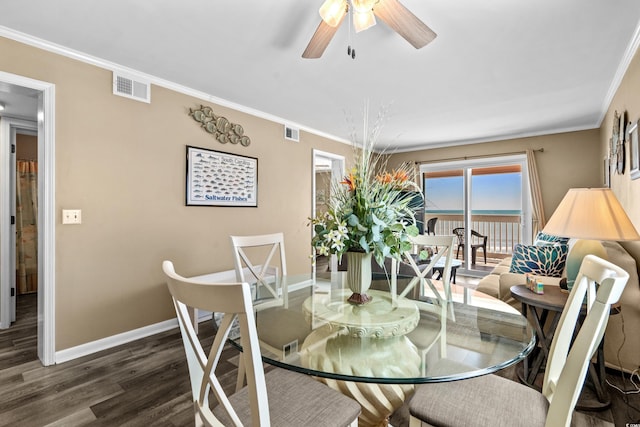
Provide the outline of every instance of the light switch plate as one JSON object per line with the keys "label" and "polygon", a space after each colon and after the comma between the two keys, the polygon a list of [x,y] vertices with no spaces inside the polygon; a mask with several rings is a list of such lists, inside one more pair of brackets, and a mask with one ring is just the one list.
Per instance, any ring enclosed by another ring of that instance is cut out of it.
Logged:
{"label": "light switch plate", "polygon": [[62,211],[62,224],[81,224],[81,210],[78,209],[74,210],[68,210],[66,209]]}

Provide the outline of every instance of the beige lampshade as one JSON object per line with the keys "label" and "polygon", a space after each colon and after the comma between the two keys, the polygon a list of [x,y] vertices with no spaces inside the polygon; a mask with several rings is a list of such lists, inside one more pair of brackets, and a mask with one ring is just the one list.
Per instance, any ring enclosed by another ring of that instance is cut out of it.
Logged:
{"label": "beige lampshade", "polygon": [[640,236],[610,188],[577,188],[569,190],[543,229],[544,233],[557,236],[590,240],[604,240],[617,241],[640,240]]}

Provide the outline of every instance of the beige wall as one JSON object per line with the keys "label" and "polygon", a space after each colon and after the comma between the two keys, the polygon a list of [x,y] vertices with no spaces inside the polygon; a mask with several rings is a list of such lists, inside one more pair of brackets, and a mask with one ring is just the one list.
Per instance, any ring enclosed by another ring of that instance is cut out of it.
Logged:
{"label": "beige wall", "polygon": [[[626,110],[628,120],[635,122],[640,119],[640,75],[640,57],[637,51],[610,105],[606,115],[600,128],[600,155],[602,159],[607,156],[609,140],[612,133],[614,111],[622,112]],[[611,173],[611,187],[625,209],[636,229],[640,230],[640,179],[630,180],[629,153],[629,144],[625,143],[626,161],[624,174]],[[624,242],[623,245],[634,257],[640,266],[640,242]]]}
{"label": "beige wall", "polygon": [[602,159],[600,154],[598,129],[586,131],[565,133],[467,145],[396,154],[392,156],[389,165],[394,165],[404,162],[433,162],[445,159],[461,159],[466,157],[494,155],[517,152],[523,152],[527,149],[544,149],[544,151],[535,153],[542,191],[546,218],[549,218],[569,188],[578,187],[602,187]]}
{"label": "beige wall", "polygon": [[[303,132],[299,143],[284,140],[282,125],[155,86],[151,90],[151,105],[112,95],[112,72],[5,39],[0,37],[0,70],[52,83],[56,85],[56,308],[56,349],[61,350],[172,318],[174,314],[161,270],[161,260],[172,259],[180,273],[191,275],[233,268],[229,239],[230,234],[254,234],[284,231],[289,273],[310,271],[310,229],[307,225],[311,210],[312,149],[349,156],[352,147]],[[186,144],[258,158],[258,208],[185,207],[185,160]],[[202,103],[212,106],[215,113],[243,126],[252,143],[249,147],[219,144],[186,113]],[[61,209],[82,209],[82,225],[61,225]]]}

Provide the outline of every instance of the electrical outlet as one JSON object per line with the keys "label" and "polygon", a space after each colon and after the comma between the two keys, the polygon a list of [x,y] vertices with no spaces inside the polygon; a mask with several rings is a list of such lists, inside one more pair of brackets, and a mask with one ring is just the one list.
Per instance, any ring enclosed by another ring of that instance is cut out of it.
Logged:
{"label": "electrical outlet", "polygon": [[78,210],[63,210],[62,213],[62,224],[81,224],[81,210],[77,209]]}

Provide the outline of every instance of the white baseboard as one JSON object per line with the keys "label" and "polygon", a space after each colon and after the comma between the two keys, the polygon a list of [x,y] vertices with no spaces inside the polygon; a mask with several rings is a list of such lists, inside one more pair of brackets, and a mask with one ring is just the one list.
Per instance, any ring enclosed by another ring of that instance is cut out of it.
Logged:
{"label": "white baseboard", "polygon": [[55,355],[55,364],[62,363],[91,354],[120,345],[155,334],[160,333],[178,327],[177,319],[172,319],[115,335],[56,352]]}
{"label": "white baseboard", "polygon": [[[129,331],[77,346],[55,352],[55,364],[62,363],[130,342],[173,329],[179,326],[176,318]],[[211,319],[211,313],[203,313],[199,315],[198,321],[201,322]]]}

